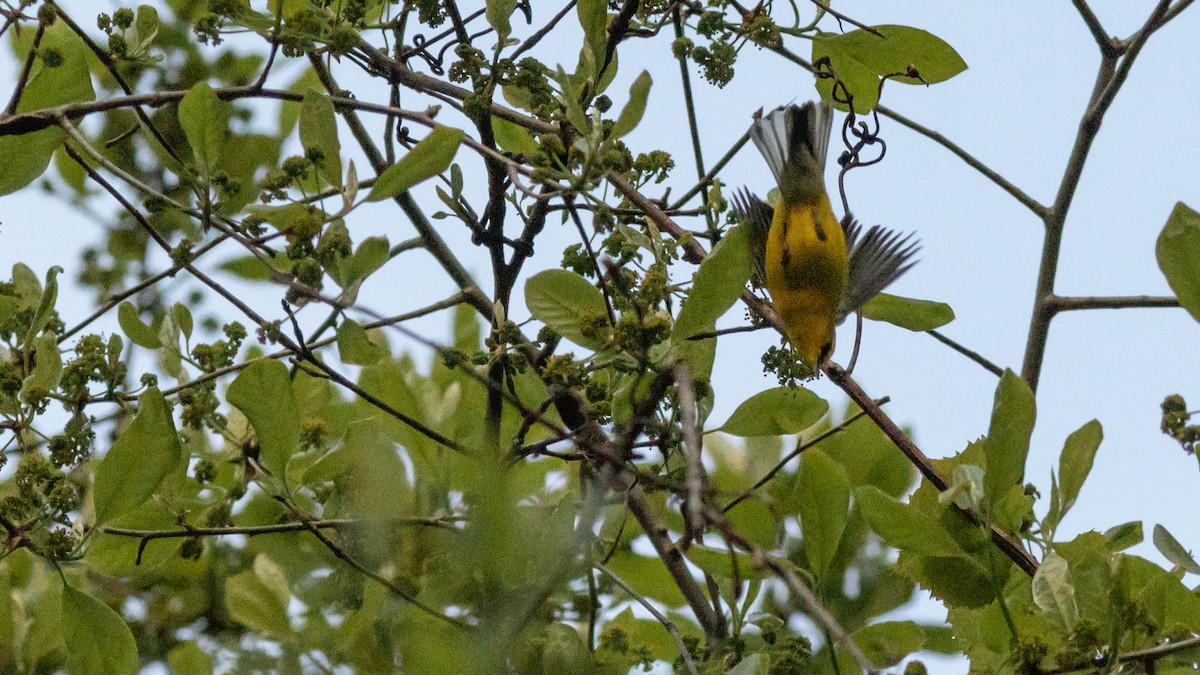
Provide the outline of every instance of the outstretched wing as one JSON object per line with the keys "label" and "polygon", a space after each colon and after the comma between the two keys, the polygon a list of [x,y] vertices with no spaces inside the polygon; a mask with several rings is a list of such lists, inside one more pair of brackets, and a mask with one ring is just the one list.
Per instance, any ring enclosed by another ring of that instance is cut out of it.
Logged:
{"label": "outstretched wing", "polygon": [[849,255],[849,268],[847,285],[837,311],[836,322],[840,323],[898,278],[915,264],[914,256],[920,250],[920,244],[911,233],[903,235],[878,225],[871,226],[863,235],[861,225],[848,217],[844,223],[845,238]]}
{"label": "outstretched wing", "polygon": [[768,235],[775,211],[770,205],[753,194],[744,187],[733,191],[732,206],[735,217],[747,227],[748,239],[754,270],[754,283],[760,287],[764,287],[766,282],[765,265],[766,247]]}

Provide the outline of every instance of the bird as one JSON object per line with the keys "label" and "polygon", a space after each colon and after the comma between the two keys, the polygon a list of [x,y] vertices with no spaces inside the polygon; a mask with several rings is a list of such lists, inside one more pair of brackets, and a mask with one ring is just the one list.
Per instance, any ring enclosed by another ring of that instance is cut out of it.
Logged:
{"label": "bird", "polygon": [[747,226],[755,276],[770,294],[773,308],[785,327],[786,337],[800,361],[816,370],[828,364],[835,348],[835,328],[913,266],[920,244],[913,234],[901,234],[878,225],[864,229],[848,212],[839,222],[833,211],[823,178],[833,116],[829,104],[809,102],[779,107],[754,121],[748,133],[769,167],[778,185],[778,202],[774,208],[744,187],[734,192],[731,205],[736,219]]}

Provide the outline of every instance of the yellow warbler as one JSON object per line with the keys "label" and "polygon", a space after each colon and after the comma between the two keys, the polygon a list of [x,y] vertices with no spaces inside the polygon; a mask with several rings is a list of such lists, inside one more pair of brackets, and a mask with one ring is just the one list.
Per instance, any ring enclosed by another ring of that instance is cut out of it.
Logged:
{"label": "yellow warbler", "polygon": [[749,134],[770,167],[779,187],[779,199],[775,209],[743,188],[733,199],[735,215],[748,226],[760,283],[764,282],[789,339],[801,360],[817,369],[832,356],[836,326],[915,264],[912,258],[920,247],[916,240],[875,225],[862,234],[860,225],[847,215],[841,222],[834,216],[824,182],[824,171],[833,113],[827,104],[811,104],[783,106],[754,121]]}

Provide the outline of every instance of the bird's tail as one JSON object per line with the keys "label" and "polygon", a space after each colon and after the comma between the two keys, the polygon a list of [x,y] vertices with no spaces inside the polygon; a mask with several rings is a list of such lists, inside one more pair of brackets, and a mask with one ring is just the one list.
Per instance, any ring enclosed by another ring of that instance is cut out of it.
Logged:
{"label": "bird's tail", "polygon": [[800,106],[793,104],[779,107],[755,121],[750,130],[751,138],[766,160],[779,186],[781,199],[790,203],[816,203],[824,193],[824,169],[832,122],[832,110],[827,104],[808,102]]}

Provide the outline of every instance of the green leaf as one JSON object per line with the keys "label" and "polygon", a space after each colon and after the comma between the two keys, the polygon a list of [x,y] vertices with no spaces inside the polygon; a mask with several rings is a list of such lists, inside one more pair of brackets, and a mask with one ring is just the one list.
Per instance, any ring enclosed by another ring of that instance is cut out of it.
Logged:
{"label": "green leaf", "polygon": [[620,138],[632,131],[640,122],[643,117],[646,108],[648,96],[652,85],[652,79],[648,71],[643,71],[635,80],[629,89],[629,100],[621,112],[611,129],[611,138]]}
{"label": "green leaf", "polygon": [[1193,574],[1200,574],[1200,567],[1191,554],[1167,529],[1160,524],[1155,524],[1152,539],[1155,546],[1163,556],[1175,565],[1184,570]]}
{"label": "green leaf", "polygon": [[1195,264],[1200,258],[1200,213],[1179,202],[1175,206],[1157,240],[1156,255],[1159,266],[1180,303],[1196,320],[1200,322],[1200,265]]}
{"label": "green leaf", "polygon": [[388,355],[387,349],[371,341],[367,331],[360,324],[346,318],[338,328],[336,336],[340,359],[345,363],[359,365],[369,365]]}
{"label": "green leaf", "polygon": [[1010,370],[1005,370],[997,388],[988,436],[984,447],[987,460],[984,479],[985,497],[988,502],[995,504],[1007,494],[1010,487],[1023,481],[1025,463],[1035,419],[1034,397],[1026,382]]}
{"label": "green leaf", "polygon": [[840,101],[844,99],[847,93],[852,96],[855,110],[859,114],[865,114],[871,111],[878,102],[879,90],[879,78],[877,73],[863,63],[845,48],[845,44],[838,41],[838,35],[819,35],[813,37],[811,54],[813,63],[820,63],[827,59],[837,79],[848,90],[843,92],[842,87],[837,87],[835,99],[835,79],[828,77],[815,78],[815,86],[822,99],[841,111],[848,111],[849,107]]}
{"label": "green leaf", "polygon": [[486,18],[489,24],[496,30],[499,41],[504,42],[511,33],[510,19],[517,6],[517,0],[486,0]]}
{"label": "green leaf", "polygon": [[532,315],[561,335],[583,347],[595,350],[602,348],[602,342],[593,338],[584,336],[581,329],[585,320],[589,322],[607,317],[603,293],[582,276],[566,270],[550,269],[539,273],[528,279],[525,286],[525,301]]}
{"label": "green leaf", "polygon": [[589,75],[594,76],[603,64],[608,39],[607,20],[607,0],[579,0],[576,6],[577,16],[584,33],[584,49],[587,55],[586,61],[591,65]]}
{"label": "green leaf", "polygon": [[300,420],[297,406],[286,366],[274,359],[261,359],[248,365],[229,386],[226,400],[244,414],[256,431],[260,448],[262,465],[281,478],[287,461],[297,449],[300,436]]}
{"label": "green leaf", "polygon": [[171,649],[167,656],[166,663],[170,672],[175,675],[212,675],[214,668],[213,659],[194,642],[185,642]]}
{"label": "green leaf", "polygon": [[589,671],[592,660],[591,654],[579,634],[577,629],[565,623],[554,623],[547,627],[543,653],[542,663],[545,673],[556,673],[585,672]]}
{"label": "green leaf", "polygon": [[523,155],[527,158],[532,158],[539,150],[539,146],[535,138],[525,127],[502,118],[493,116],[492,121],[493,132],[496,143],[502,150],[517,155]]}
{"label": "green leaf", "polygon": [[287,613],[290,597],[286,576],[281,567],[263,555],[255,557],[253,567],[227,579],[225,583],[225,602],[231,616],[234,620],[254,630],[268,633],[276,637],[290,636],[291,628]]}
{"label": "green leaf", "polygon": [[[62,64],[53,68],[47,67],[41,58],[35,59],[32,72],[17,108],[18,114],[50,108],[70,103],[90,101],[95,99],[88,63],[89,52],[82,42],[64,22],[58,21],[46,30],[41,46],[43,51],[56,50],[63,58]],[[44,173],[55,151],[67,136],[61,127],[55,125],[32,133],[0,137],[0,196],[12,193],[28,185]],[[26,51],[18,55],[23,58]]]}
{"label": "green leaf", "polygon": [[68,647],[66,651],[68,671],[74,675],[114,675],[138,673],[139,661],[136,642],[130,630],[119,614],[105,604],[86,594],[64,584],[61,601],[61,625],[63,640]]}
{"label": "green leaf", "polygon": [[1108,549],[1114,552],[1121,551],[1141,543],[1144,539],[1142,521],[1131,521],[1112,527],[1105,531],[1103,535],[1108,541]]}
{"label": "green leaf", "polygon": [[203,80],[192,87],[179,103],[178,110],[178,119],[195,157],[196,168],[205,176],[218,165],[225,134],[228,128],[228,104],[220,100],[212,89]]}
{"label": "green leaf", "polygon": [[171,309],[171,314],[173,322],[182,332],[185,338],[190,340],[194,326],[193,318],[187,306],[181,303],[175,303]]}
{"label": "green leaf", "polygon": [[689,547],[686,553],[688,559],[710,575],[724,579],[737,578],[743,580],[764,578],[764,571],[756,566],[751,555],[725,549],[710,548],[698,545],[694,545]]}
{"label": "green leaf", "polygon": [[96,469],[93,496],[96,526],[101,525],[135,509],[156,492],[159,486],[175,469],[184,458],[169,406],[159,389],[151,387],[139,397],[139,409],[132,423],[113,444]]}
{"label": "green leaf", "polygon": [[145,348],[157,350],[162,346],[158,333],[141,321],[136,308],[130,301],[124,301],[118,308],[118,322],[126,337],[136,344]]}
{"label": "green leaf", "polygon": [[880,293],[866,303],[862,309],[864,318],[884,322],[913,331],[927,331],[939,328],[953,321],[955,316],[951,307],[945,303],[901,297],[884,293]]}
{"label": "green leaf", "polygon": [[851,635],[851,639],[871,662],[881,668],[888,668],[896,665],[908,655],[921,649],[925,641],[925,632],[913,621],[897,621],[877,623],[858,630]]}
{"label": "green leaf", "polygon": [[[935,84],[949,79],[966,70],[967,66],[956,50],[943,40],[924,30],[900,25],[880,25],[872,28],[881,35],[875,35],[865,30],[854,30],[828,39],[836,41],[840,51],[853,57],[879,76],[900,74],[900,77],[890,77],[889,81],[911,84]],[[916,68],[919,78],[904,75],[910,67]]]}
{"label": "green leaf", "polygon": [[843,467],[818,448],[809,448],[802,456],[799,477],[795,486],[804,545],[812,572],[819,578],[823,576],[837,551],[846,523],[850,497],[850,486],[848,477]]}
{"label": "green leaf", "polygon": [[32,319],[29,329],[25,337],[26,344],[30,343],[49,323],[53,316],[58,294],[58,286],[57,277],[64,269],[56,265],[47,270],[45,285]]}
{"label": "green leaf", "polygon": [[134,27],[137,37],[135,53],[144,54],[148,50],[159,31],[159,16],[156,8],[150,5],[138,5]]}
{"label": "green leaf", "polygon": [[253,254],[232,258],[220,264],[219,269],[243,279],[254,281],[270,281],[272,277],[272,270],[276,269],[282,271],[290,269],[290,263],[285,254],[280,254],[269,264]]}
{"label": "green leaf", "polygon": [[1069,633],[1073,631],[1079,619],[1079,612],[1075,598],[1075,588],[1072,582],[1069,566],[1066,560],[1055,553],[1051,552],[1043,560],[1032,580],[1032,595],[1034,603],[1046,617]]}
{"label": "green leaf", "polygon": [[158,350],[159,364],[165,373],[175,378],[180,378],[183,372],[182,367],[182,352],[179,346],[180,340],[180,331],[172,316],[168,313],[160,324],[158,333],[162,347]]}
{"label": "green leaf", "polygon": [[331,185],[339,187],[342,183],[342,168],[340,158],[340,146],[334,107],[329,97],[320,92],[311,90],[305,94],[301,108],[299,120],[300,139],[306,151],[317,150],[323,157],[323,162],[319,168],[319,173]]}
{"label": "green leaf", "polygon": [[50,391],[59,384],[63,370],[63,366],[60,352],[55,334],[49,333],[40,336],[34,340],[32,345],[35,365],[32,371],[22,384],[21,392],[23,399],[30,392],[38,391],[43,394]]}
{"label": "green leaf", "polygon": [[727,421],[718,430],[738,437],[771,436],[798,433],[818,422],[828,410],[828,403],[806,388],[776,387],[754,395],[738,406]]}
{"label": "green leaf", "polygon": [[863,486],[855,489],[855,503],[872,530],[881,536],[888,545],[923,556],[938,558],[952,558],[967,557],[964,551],[946,529],[934,518],[894,499],[873,486]]}
{"label": "green leaf", "polygon": [[1068,436],[1059,460],[1059,500],[1060,508],[1059,519],[1066,514],[1073,505],[1092,467],[1094,458],[1103,437],[1102,425],[1096,420],[1092,420]]}
{"label": "green leaf", "polygon": [[740,225],[731,229],[700,266],[694,277],[692,287],[682,305],[671,334],[679,359],[689,364],[695,378],[706,379],[711,375],[712,353],[717,339],[691,340],[692,336],[714,330],[717,319],[730,309],[744,291],[753,267],[747,237],[747,227]]}
{"label": "green leaf", "polygon": [[728,675],[767,675],[770,671],[770,655],[762,652],[756,652],[749,655],[740,662],[732,669],[728,671]]}
{"label": "green leaf", "polygon": [[390,247],[389,240],[384,236],[368,237],[359,244],[353,255],[342,262],[340,278],[338,282],[343,288],[347,288],[363,281],[386,263],[390,256]]}
{"label": "green leaf", "polygon": [[372,187],[367,199],[373,202],[394,197],[408,190],[419,183],[448,169],[464,136],[463,130],[440,126],[433,129],[427,137],[421,141],[396,163],[390,166],[381,173]]}

